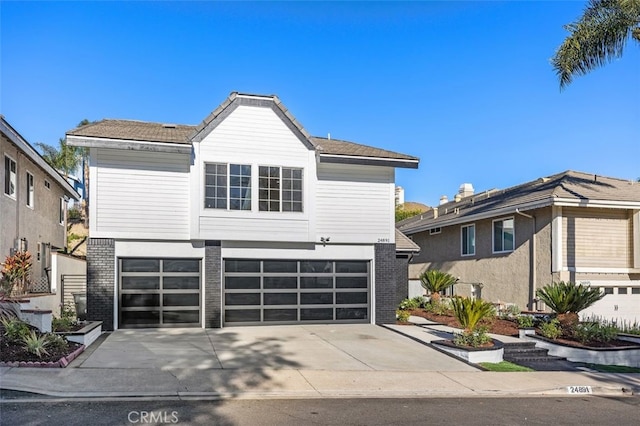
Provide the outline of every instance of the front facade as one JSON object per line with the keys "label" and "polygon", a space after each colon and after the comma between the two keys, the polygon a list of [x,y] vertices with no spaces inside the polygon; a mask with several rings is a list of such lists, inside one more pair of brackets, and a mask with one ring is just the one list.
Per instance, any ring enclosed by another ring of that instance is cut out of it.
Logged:
{"label": "front facade", "polygon": [[347,142],[312,137],[301,127],[275,96],[233,94],[198,126],[187,126],[106,119],[68,132],[68,144],[90,147],[90,239],[88,245],[88,317],[101,320],[110,328],[191,326],[200,327],[321,322],[386,322],[395,320],[395,288],[394,167],[417,167],[417,158]]}
{"label": "front facade", "polygon": [[38,152],[0,115],[0,153],[2,164],[2,171],[0,177],[3,194],[0,198],[0,252],[1,260],[17,251],[29,251],[32,255],[33,266],[30,273],[36,289],[47,290],[50,281],[51,253],[66,247],[66,206],[69,199],[79,200],[79,196],[60,174],[45,162]]}
{"label": "front facade", "polygon": [[569,171],[503,190],[493,190],[471,195],[440,205],[431,212],[401,222],[398,227],[421,247],[421,252],[410,265],[409,278],[415,281],[426,268],[441,269],[461,279],[454,289],[456,294],[479,297],[495,303],[512,303],[529,310],[545,309],[535,298],[535,290],[555,281],[571,281],[601,288],[607,296],[582,314],[588,316],[593,314],[611,319],[640,320],[640,183]]}

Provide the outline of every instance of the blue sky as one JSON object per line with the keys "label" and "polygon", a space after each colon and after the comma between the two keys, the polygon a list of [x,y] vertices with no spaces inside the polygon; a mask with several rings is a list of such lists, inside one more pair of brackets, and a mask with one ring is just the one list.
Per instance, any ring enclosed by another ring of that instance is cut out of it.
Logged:
{"label": "blue sky", "polygon": [[353,141],[421,157],[419,170],[398,170],[395,182],[405,188],[406,200],[435,205],[442,194],[453,196],[462,182],[471,182],[477,191],[507,187],[569,169],[629,179],[640,178],[640,46],[629,42],[624,57],[577,80],[562,92],[548,60],[567,34],[562,26],[578,18],[586,2],[412,2],[408,3],[332,2],[258,2],[1,2],[0,7],[0,112],[30,142],[54,143],[82,119],[119,118],[196,125],[233,91],[277,95],[311,134]]}

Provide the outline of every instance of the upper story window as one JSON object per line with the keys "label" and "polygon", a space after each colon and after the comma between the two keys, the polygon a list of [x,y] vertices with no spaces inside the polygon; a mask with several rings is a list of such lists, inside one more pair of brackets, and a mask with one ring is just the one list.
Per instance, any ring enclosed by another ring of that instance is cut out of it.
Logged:
{"label": "upper story window", "polygon": [[251,210],[251,165],[246,165],[215,163],[205,164],[205,208],[225,209],[236,210]]}
{"label": "upper story window", "polygon": [[493,221],[493,252],[496,253],[514,251],[514,218],[512,217]]}
{"label": "upper story window", "polygon": [[4,163],[5,169],[4,190],[5,194],[13,198],[17,197],[16,196],[17,178],[16,172],[17,166],[15,161],[9,157],[5,155],[5,159]]}
{"label": "upper story window", "polygon": [[31,173],[27,172],[26,175],[26,205],[29,207],[33,208],[34,206],[34,177]]}
{"label": "upper story window", "polygon": [[468,256],[475,255],[475,225],[474,224],[470,225],[466,225],[461,227],[461,252],[462,256]]}
{"label": "upper story window", "polygon": [[430,235],[434,235],[442,233],[441,232],[441,227],[437,227],[429,230]]}
{"label": "upper story window", "polygon": [[46,189],[50,189],[50,182],[48,180],[44,180],[44,185]]}
{"label": "upper story window", "polygon": [[259,211],[302,212],[302,169],[273,166],[259,166]]}

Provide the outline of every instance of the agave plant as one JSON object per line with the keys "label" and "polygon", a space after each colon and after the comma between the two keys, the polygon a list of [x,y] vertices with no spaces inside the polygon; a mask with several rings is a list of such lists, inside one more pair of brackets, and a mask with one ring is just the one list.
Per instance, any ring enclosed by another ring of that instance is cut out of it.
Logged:
{"label": "agave plant", "polygon": [[557,314],[560,324],[564,331],[568,333],[575,328],[579,321],[578,313],[583,310],[589,307],[604,297],[604,293],[601,293],[599,289],[586,286],[572,282],[567,282],[562,281],[555,282],[536,291],[536,296]]}
{"label": "agave plant", "polygon": [[440,297],[440,293],[457,282],[457,278],[450,274],[441,271],[439,270],[431,269],[422,273],[419,278],[421,282],[422,287],[427,290],[430,294],[433,302],[437,303]]}
{"label": "agave plant", "polygon": [[23,337],[23,341],[25,349],[29,352],[41,358],[45,355],[50,355],[47,349],[49,345],[48,339],[46,335],[42,335],[38,336],[35,331],[31,331],[29,334]]}

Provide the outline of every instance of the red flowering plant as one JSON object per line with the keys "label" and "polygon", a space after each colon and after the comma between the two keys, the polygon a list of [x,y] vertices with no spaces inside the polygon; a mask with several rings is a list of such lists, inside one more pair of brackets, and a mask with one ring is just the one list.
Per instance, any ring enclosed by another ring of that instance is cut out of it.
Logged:
{"label": "red flowering plant", "polygon": [[8,296],[18,296],[26,294],[29,289],[32,263],[31,262],[31,254],[27,251],[20,251],[11,256],[7,256],[5,260],[2,264],[2,268],[0,280],[0,291]]}

